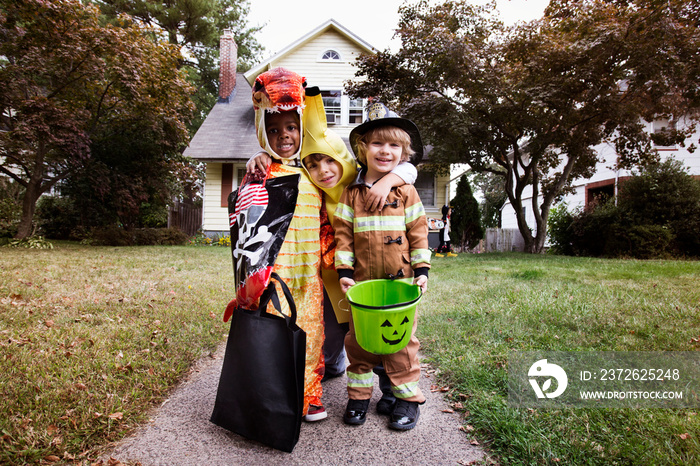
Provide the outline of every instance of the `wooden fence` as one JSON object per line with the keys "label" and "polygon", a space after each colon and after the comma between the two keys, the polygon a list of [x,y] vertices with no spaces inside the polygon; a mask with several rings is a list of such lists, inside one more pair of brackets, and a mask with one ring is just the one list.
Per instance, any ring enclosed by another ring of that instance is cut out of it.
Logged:
{"label": "wooden fence", "polygon": [[183,203],[177,202],[169,209],[168,222],[168,228],[178,228],[190,236],[195,235],[202,225],[202,208]]}
{"label": "wooden fence", "polygon": [[524,241],[518,229],[510,229],[488,228],[485,233],[485,252],[499,252],[524,251]]}

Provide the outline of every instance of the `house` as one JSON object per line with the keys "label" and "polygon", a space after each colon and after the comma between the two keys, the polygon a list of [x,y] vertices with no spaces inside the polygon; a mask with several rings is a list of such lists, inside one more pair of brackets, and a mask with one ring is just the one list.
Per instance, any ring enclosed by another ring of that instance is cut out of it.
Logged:
{"label": "house", "polygon": [[[227,197],[237,187],[245,174],[245,162],[260,149],[255,132],[251,90],[257,76],[270,69],[281,66],[292,70],[306,78],[309,86],[317,86],[321,89],[329,127],[341,136],[349,147],[348,138],[352,128],[366,120],[365,99],[352,99],[344,92],[344,82],[355,77],[355,60],[360,54],[377,53],[373,47],[334,20],[330,19],[245,73],[236,73],[237,48],[230,31],[225,31],[221,39],[220,58],[220,84],[219,99],[183,154],[206,164],[206,176],[203,199],[202,230],[206,236],[215,237],[228,234]],[[449,177],[439,177],[421,171],[419,166],[419,175],[416,186],[429,217],[441,217],[440,209],[449,193]],[[431,246],[438,244],[437,231],[430,234]]]}
{"label": "house", "polygon": [[[561,201],[567,204],[569,210],[587,206],[597,198],[601,197],[615,197],[622,182],[633,174],[628,170],[618,170],[614,168],[617,158],[617,154],[614,145],[605,143],[597,146],[598,160],[594,175],[586,179],[580,178],[573,181],[574,192],[565,196]],[[700,138],[700,130],[686,140],[685,147],[677,146],[655,146],[662,160],[672,157],[682,162],[690,174],[700,178],[700,152],[691,153],[687,148]],[[506,202],[502,209],[501,225],[503,229],[518,229],[515,212],[510,203]],[[534,214],[532,210],[532,190],[529,186],[523,194],[523,207],[528,225],[534,232],[535,226]],[[645,123],[647,132],[657,132],[671,125],[680,125],[684,124],[683,118],[678,121],[670,121],[666,119],[661,119]]]}

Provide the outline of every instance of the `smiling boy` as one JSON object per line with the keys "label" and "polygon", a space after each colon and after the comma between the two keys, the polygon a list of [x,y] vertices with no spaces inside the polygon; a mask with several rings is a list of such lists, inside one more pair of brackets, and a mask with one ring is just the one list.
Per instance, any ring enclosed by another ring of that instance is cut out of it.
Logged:
{"label": "smiling boy", "polygon": [[[344,190],[337,207],[333,224],[336,242],[335,265],[339,275],[341,288],[345,292],[358,281],[377,279],[413,278],[412,282],[426,292],[431,253],[428,248],[428,224],[422,204],[414,185],[404,185],[392,189],[382,210],[378,212],[370,212],[364,208],[367,191],[413,153],[422,153],[423,148],[419,132],[413,123],[397,116],[382,104],[376,103],[369,108],[370,119],[351,132],[350,139],[353,150],[364,167],[353,182]],[[345,345],[350,363],[347,369],[349,399],[344,416],[344,422],[351,425],[362,425],[365,421],[373,387],[372,369],[378,364],[382,364],[391,382],[391,388],[398,401],[390,417],[389,427],[398,430],[408,430],[414,428],[419,418],[419,405],[426,401],[418,386],[420,366],[417,354],[419,343],[415,336],[416,324],[415,320],[408,346],[396,353],[388,355],[375,355],[361,348],[356,339],[354,325],[351,318],[350,330],[345,339]]]}

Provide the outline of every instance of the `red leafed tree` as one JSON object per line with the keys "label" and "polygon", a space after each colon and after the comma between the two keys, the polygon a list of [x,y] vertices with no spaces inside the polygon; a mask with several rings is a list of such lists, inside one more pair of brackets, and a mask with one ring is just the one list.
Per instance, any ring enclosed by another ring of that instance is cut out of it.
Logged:
{"label": "red leafed tree", "polygon": [[140,125],[158,136],[156,142],[166,152],[180,149],[187,140],[186,124],[192,113],[191,88],[178,68],[179,50],[167,44],[155,42],[146,30],[124,17],[115,24],[101,24],[99,10],[93,5],[84,5],[78,0],[51,1],[41,0],[0,0],[0,172],[16,181],[25,188],[18,238],[28,237],[32,231],[32,220],[38,198],[83,165],[84,160],[90,157],[90,146],[95,135],[108,133],[110,128],[128,123]]}

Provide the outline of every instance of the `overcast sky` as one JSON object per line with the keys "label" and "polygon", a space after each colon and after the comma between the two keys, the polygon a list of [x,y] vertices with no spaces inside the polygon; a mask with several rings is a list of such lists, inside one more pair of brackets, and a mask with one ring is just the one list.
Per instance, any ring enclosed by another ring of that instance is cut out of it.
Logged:
{"label": "overcast sky", "polygon": [[[250,26],[267,24],[256,36],[258,40],[266,49],[264,53],[265,58],[272,55],[328,20],[332,18],[376,48],[382,50],[389,47],[396,52],[396,43],[390,43],[399,18],[397,9],[405,0],[251,0],[251,7],[248,21]],[[540,17],[550,0],[497,0],[501,18],[508,24],[521,20],[526,21]]]}

